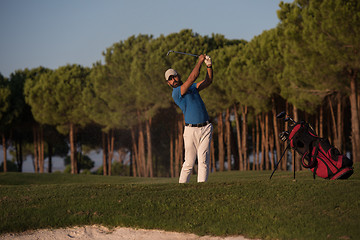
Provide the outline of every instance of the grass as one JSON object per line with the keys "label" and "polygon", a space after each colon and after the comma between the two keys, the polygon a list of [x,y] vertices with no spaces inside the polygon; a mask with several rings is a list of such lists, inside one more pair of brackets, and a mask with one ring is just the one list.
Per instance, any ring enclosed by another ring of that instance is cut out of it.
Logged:
{"label": "grass", "polygon": [[305,171],[297,173],[295,182],[291,172],[276,172],[272,180],[268,180],[271,172],[241,172],[235,171],[210,174],[208,183],[196,184],[196,176],[192,177],[190,184],[177,184],[177,179],[156,178],[109,177],[89,175],[12,173],[0,174],[0,233],[17,232],[42,228],[59,228],[80,225],[100,224],[110,227],[120,226],[194,233],[200,235],[226,236],[231,235],[244,235],[251,238],[276,239],[360,239],[360,175],[357,170],[360,164],[356,164],[354,175],[347,180],[331,181],[318,178],[313,181],[311,172]]}

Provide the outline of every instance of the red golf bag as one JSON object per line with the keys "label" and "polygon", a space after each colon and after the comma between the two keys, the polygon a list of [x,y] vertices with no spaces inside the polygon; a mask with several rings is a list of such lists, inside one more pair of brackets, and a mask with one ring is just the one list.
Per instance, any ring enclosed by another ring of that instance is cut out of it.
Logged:
{"label": "red golf bag", "polygon": [[[302,156],[301,162],[303,167],[308,168],[313,172],[313,177],[318,176],[325,179],[329,179],[333,180],[338,179],[348,179],[353,173],[353,162],[344,155],[340,153],[338,149],[331,145],[328,139],[318,137],[315,132],[309,124],[303,121],[297,123],[288,117],[284,121],[291,121],[288,131],[281,133],[280,136],[281,140],[289,142],[288,147],[289,146]],[[281,113],[276,117],[281,118],[284,113]],[[277,165],[273,173],[274,173],[278,165]],[[288,151],[286,148],[284,152]],[[282,159],[277,163],[279,164]]]}
{"label": "red golf bag", "polygon": [[294,126],[289,126],[289,136],[290,146],[302,156],[301,162],[304,168],[308,168],[313,172],[314,176],[316,175],[322,178],[334,180],[335,179],[347,179],[353,174],[353,162],[348,158],[340,153],[338,149],[331,145],[328,139],[318,137],[308,123],[304,122],[300,122],[293,125]]}

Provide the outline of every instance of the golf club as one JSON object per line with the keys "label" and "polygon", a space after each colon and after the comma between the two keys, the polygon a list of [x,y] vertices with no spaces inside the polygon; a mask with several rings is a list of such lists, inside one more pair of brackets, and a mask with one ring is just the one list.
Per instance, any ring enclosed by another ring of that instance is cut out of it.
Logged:
{"label": "golf club", "polygon": [[279,134],[279,138],[284,142],[288,140],[289,134],[289,132],[288,131],[284,131]]}
{"label": "golf club", "polygon": [[284,111],[280,113],[275,117],[279,119],[285,118],[284,121],[286,122],[291,121],[293,125],[294,123],[295,125],[295,121],[288,115],[287,115],[285,111]]}
{"label": "golf club", "polygon": [[168,51],[166,56],[168,56],[171,52],[180,54],[189,55],[194,57],[198,57],[198,55],[193,54],[189,53],[181,52],[170,50]]}
{"label": "golf club", "polygon": [[281,119],[285,117],[286,116],[286,112],[284,111],[280,113],[276,116],[276,118]]}

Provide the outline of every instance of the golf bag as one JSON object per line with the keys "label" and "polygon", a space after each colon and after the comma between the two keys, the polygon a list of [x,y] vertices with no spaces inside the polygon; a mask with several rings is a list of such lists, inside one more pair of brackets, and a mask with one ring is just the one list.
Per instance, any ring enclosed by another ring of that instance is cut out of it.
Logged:
{"label": "golf bag", "polygon": [[[314,180],[316,175],[322,178],[334,180],[337,179],[348,179],[353,173],[353,162],[344,155],[340,153],[338,149],[331,145],[328,139],[318,137],[312,127],[304,121],[296,122],[289,117],[284,120],[291,121],[291,123],[288,128],[288,131],[282,132],[279,136],[282,141],[288,141],[288,148],[289,146],[302,156],[301,161],[303,168],[309,168],[313,173]],[[286,113],[281,113],[276,117],[281,118]],[[276,167],[273,173],[274,173],[277,167]],[[295,178],[295,171],[294,176]]]}

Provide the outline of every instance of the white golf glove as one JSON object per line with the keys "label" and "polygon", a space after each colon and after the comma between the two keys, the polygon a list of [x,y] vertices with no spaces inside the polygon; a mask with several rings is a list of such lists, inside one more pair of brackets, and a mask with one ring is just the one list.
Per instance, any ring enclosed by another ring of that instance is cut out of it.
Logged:
{"label": "white golf glove", "polygon": [[204,61],[207,66],[211,66],[212,65],[212,61],[210,57],[211,56],[206,55],[205,60]]}

